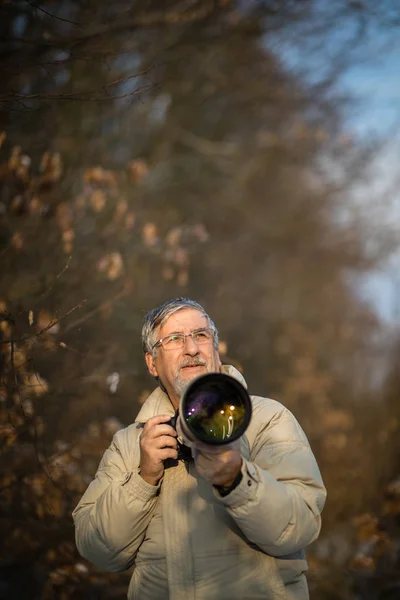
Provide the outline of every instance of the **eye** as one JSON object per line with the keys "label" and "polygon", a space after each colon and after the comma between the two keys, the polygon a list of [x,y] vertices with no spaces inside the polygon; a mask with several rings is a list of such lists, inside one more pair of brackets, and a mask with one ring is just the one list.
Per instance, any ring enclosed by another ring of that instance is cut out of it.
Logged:
{"label": "eye", "polygon": [[171,343],[173,344],[179,342],[183,339],[183,336],[180,334],[173,334],[167,337],[169,338],[168,339],[164,341],[168,344]]}
{"label": "eye", "polygon": [[210,337],[208,332],[204,330],[200,330],[193,333],[193,336],[195,340],[206,340]]}

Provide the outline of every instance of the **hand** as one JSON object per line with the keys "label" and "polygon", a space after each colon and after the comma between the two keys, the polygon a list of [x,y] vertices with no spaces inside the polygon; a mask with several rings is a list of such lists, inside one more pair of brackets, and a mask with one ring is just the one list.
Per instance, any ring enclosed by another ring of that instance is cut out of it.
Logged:
{"label": "hand", "polygon": [[239,448],[239,442],[235,442],[231,444],[222,446],[213,446],[205,444],[196,443],[196,455],[195,462],[197,471],[203,478],[209,480],[214,485],[228,487],[232,484],[241,469],[242,459]]}
{"label": "hand", "polygon": [[172,418],[167,415],[158,415],[149,419],[144,426],[140,439],[140,475],[146,482],[152,485],[157,485],[164,472],[164,462],[167,458],[176,459],[178,455],[178,444],[176,438],[177,434],[173,427],[166,423]]}

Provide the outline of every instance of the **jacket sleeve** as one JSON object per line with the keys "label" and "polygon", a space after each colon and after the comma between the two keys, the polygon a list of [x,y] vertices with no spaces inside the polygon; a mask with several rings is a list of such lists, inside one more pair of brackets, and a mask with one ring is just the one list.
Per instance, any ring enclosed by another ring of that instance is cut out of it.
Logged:
{"label": "jacket sleeve", "polygon": [[321,514],[326,498],[326,491],[315,459],[305,435],[295,418],[288,410],[278,403],[273,403],[280,408],[271,418],[263,408],[253,413],[253,418],[260,424],[252,450],[252,461],[243,460],[242,469],[243,476],[239,485],[229,495],[222,497],[215,492],[248,540],[270,555],[278,557],[303,549],[318,537],[321,525]]}
{"label": "jacket sleeve", "polygon": [[[109,571],[121,571],[130,567],[134,560],[156,506],[160,484],[153,486],[144,481],[138,473],[138,469],[128,470],[121,453],[118,442],[120,434],[125,432],[120,432],[115,435],[112,443],[105,453],[101,461],[94,480],[91,483],[73,513],[76,531],[76,544],[81,555],[100,568]],[[130,451],[134,454],[134,447]]]}

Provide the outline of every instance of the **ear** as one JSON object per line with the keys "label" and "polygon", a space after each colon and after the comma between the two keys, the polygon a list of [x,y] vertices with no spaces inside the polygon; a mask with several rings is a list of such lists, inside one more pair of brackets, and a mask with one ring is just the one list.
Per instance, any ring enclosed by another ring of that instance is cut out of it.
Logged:
{"label": "ear", "polygon": [[155,364],[153,356],[149,353],[147,352],[145,355],[145,359],[148,370],[151,375],[155,377],[158,377],[158,372],[156,367]]}

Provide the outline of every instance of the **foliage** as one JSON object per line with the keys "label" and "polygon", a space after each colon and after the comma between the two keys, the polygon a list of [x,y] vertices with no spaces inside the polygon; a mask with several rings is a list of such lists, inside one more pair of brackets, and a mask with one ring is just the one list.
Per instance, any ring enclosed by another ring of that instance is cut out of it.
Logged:
{"label": "foliage", "polygon": [[[375,314],[360,298],[351,279],[377,267],[394,247],[393,231],[379,227],[379,203],[364,201],[369,211],[356,211],[348,192],[365,176],[372,148],[361,147],[342,126],[342,106],[335,95],[332,79],[313,87],[286,69],[265,41],[269,34],[301,28],[314,11],[312,2],[251,3],[203,2],[144,3],[103,5],[71,2],[13,3],[5,7],[4,31],[11,31],[22,14],[23,34],[4,48],[4,105],[0,174],[0,411],[2,432],[0,498],[2,514],[0,530],[6,549],[1,565],[0,592],[4,597],[59,598],[124,598],[129,574],[106,575],[81,560],[75,549],[70,513],[95,471],[99,459],[115,431],[132,420],[153,384],[145,372],[139,338],[143,313],[171,296],[188,295],[202,302],[220,327],[223,359],[243,369],[252,392],[278,398],[295,413],[310,438],[329,491],[321,538],[310,551],[311,587],[319,599],[355,598],[355,584],[361,589],[366,576],[364,562],[377,569],[376,555],[394,548],[395,518],[390,521],[387,538],[378,533],[379,519],[359,515],[379,513],[379,499],[399,468],[394,455],[399,426],[396,379],[385,387],[388,357],[392,349]],[[361,561],[358,547],[365,535],[352,532],[365,526],[373,540]],[[391,577],[398,578],[398,564],[390,558]],[[31,61],[25,42],[30,38],[34,50]],[[16,575],[24,569],[24,582]]]}

